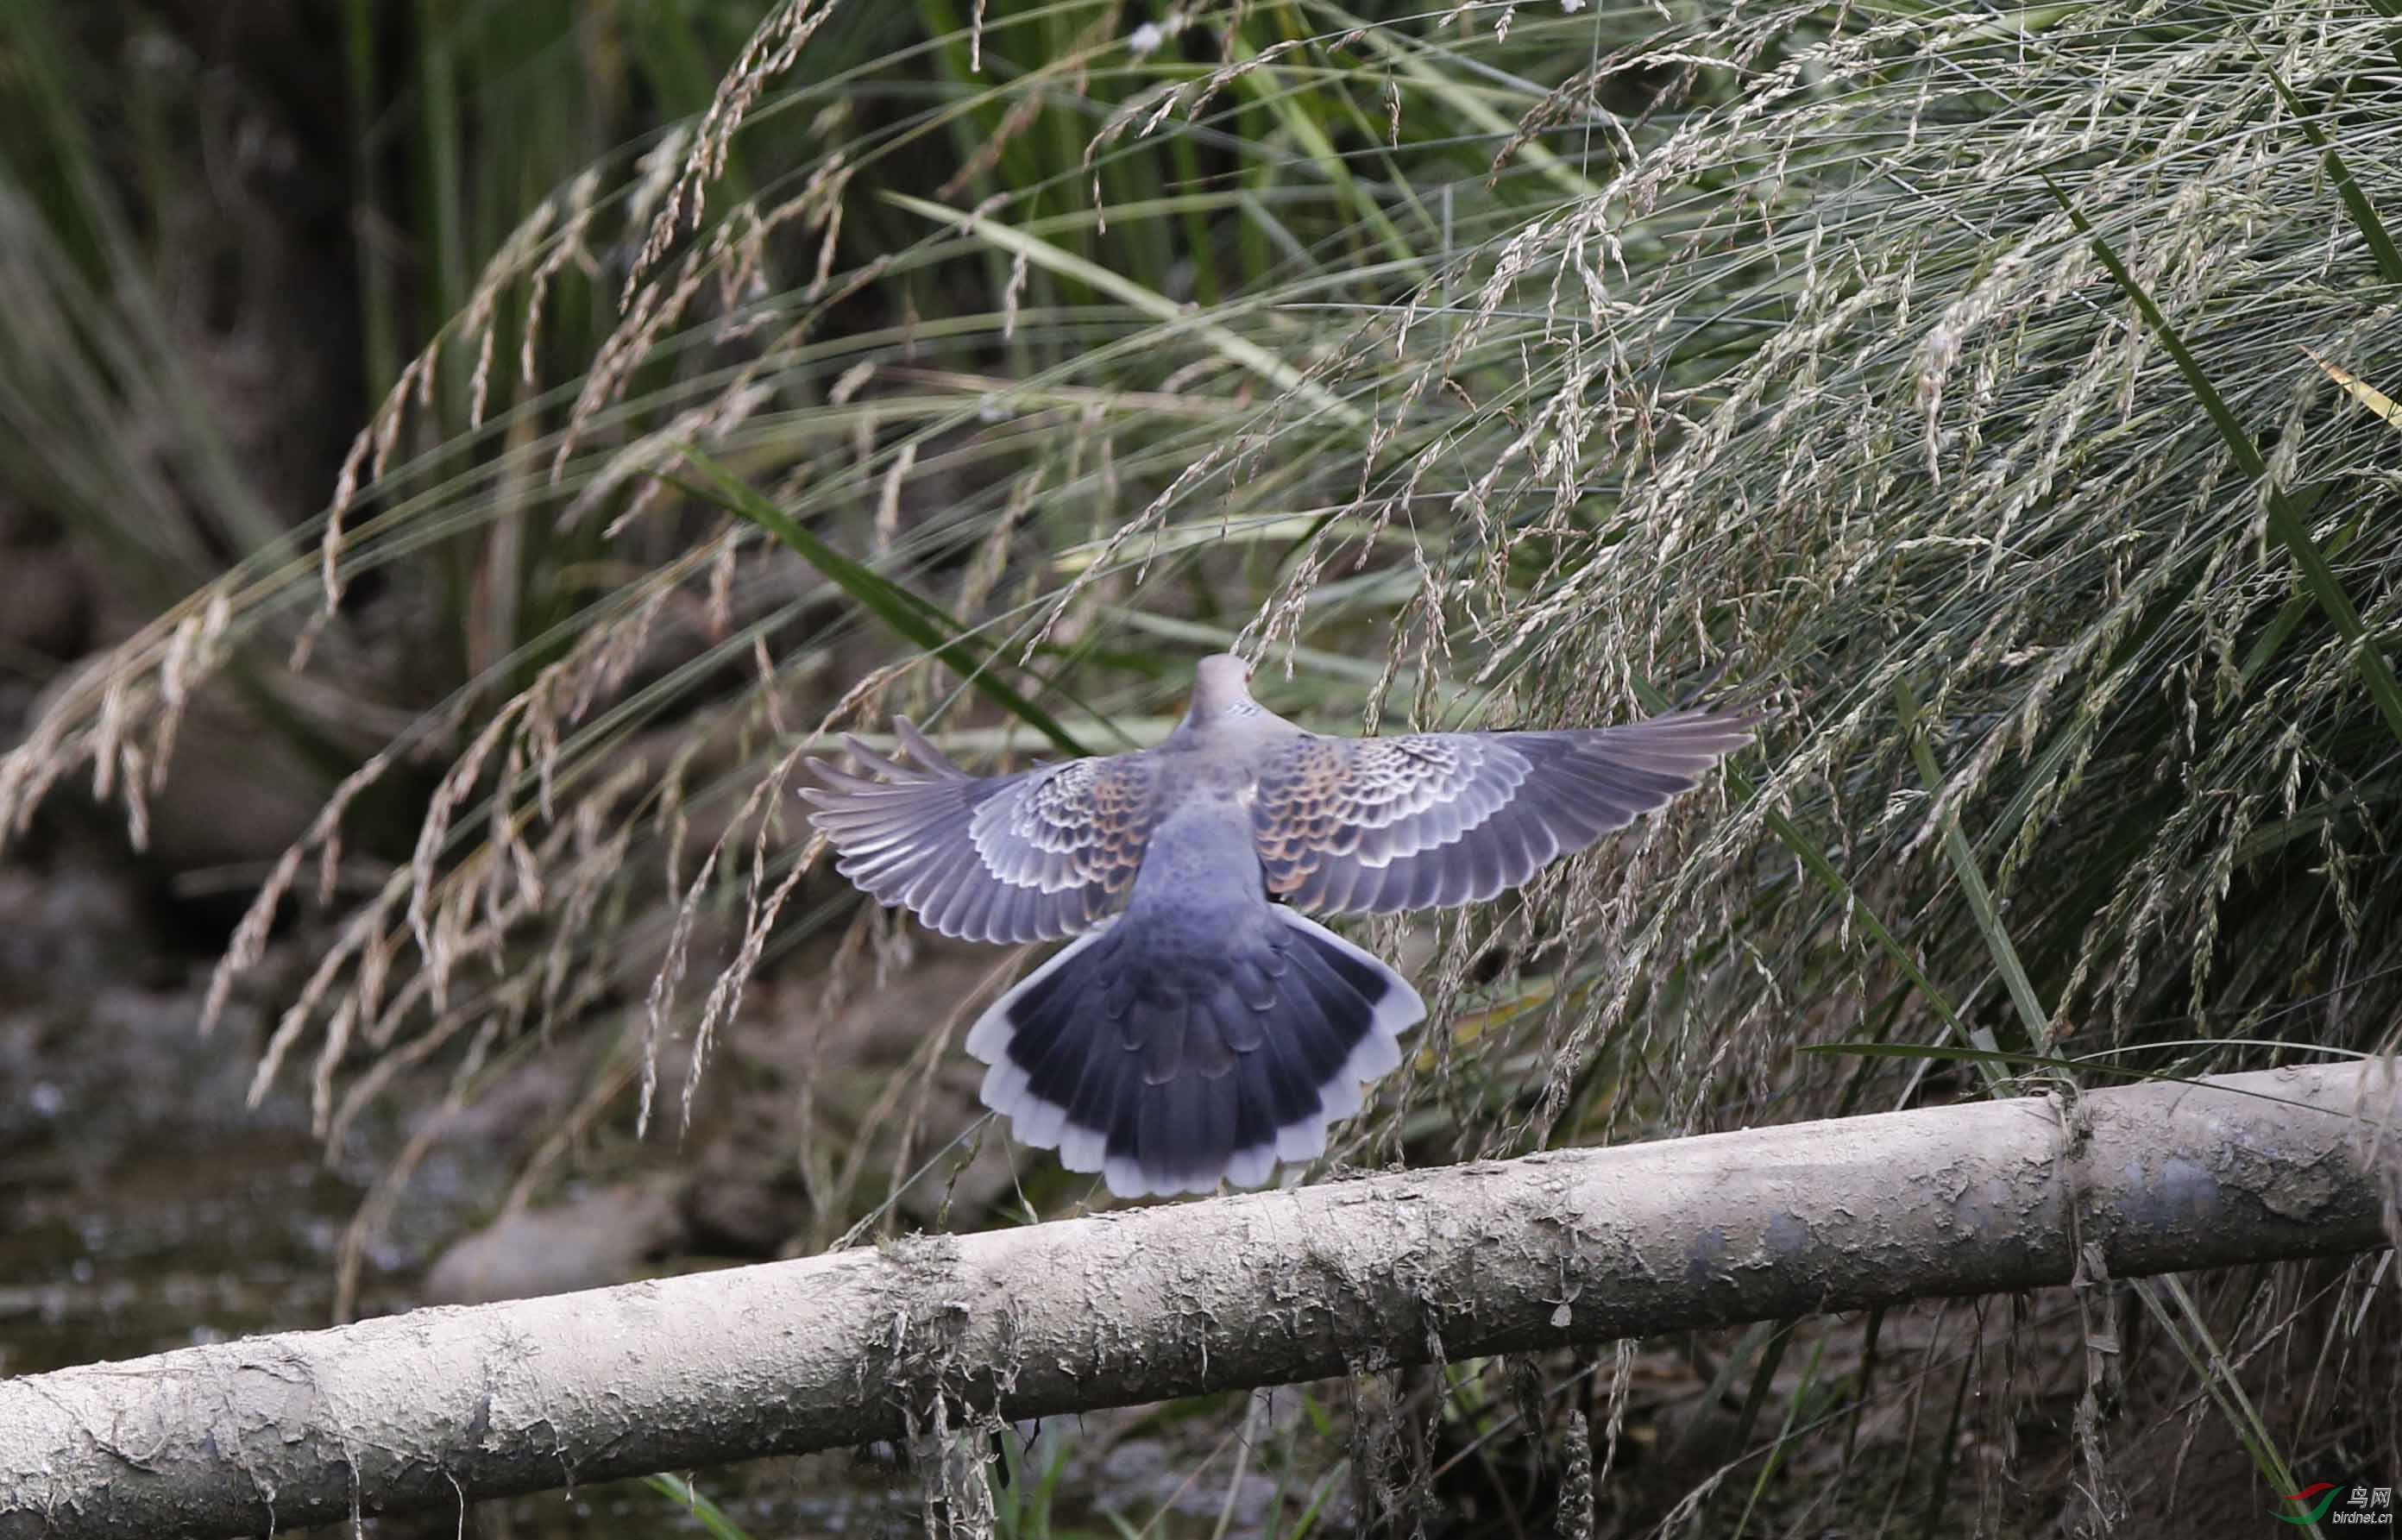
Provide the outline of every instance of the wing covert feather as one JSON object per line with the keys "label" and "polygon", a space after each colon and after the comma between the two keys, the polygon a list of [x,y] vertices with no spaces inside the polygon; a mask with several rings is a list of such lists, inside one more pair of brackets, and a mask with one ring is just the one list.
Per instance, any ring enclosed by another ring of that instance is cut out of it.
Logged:
{"label": "wing covert feather", "polygon": [[941,934],[965,940],[1007,943],[1058,939],[1084,931],[1124,904],[1158,815],[1156,775],[1143,753],[1073,760],[1003,777],[976,777],[953,763],[904,718],[895,723],[907,760],[888,759],[846,737],[851,757],[878,778],[852,775],[815,760],[808,762],[821,784],[799,791],[816,809],[809,818],[839,852],[838,871],[882,902],[906,908]]}
{"label": "wing covert feather", "polygon": [[1290,741],[1262,767],[1253,824],[1269,888],[1297,907],[1318,913],[1385,913],[1481,901],[1525,882],[1559,856],[1579,850],[1690,790],[1719,759],[1752,739],[1759,717],[1700,710],[1677,712],[1622,726],[1583,730],[1413,735],[1363,740],[1309,736]]}

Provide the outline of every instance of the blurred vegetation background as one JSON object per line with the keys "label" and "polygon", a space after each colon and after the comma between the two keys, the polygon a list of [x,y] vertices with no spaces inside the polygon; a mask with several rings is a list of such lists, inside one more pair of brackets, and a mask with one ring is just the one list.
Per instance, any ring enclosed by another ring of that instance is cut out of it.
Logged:
{"label": "blurred vegetation background", "polygon": [[[948,945],[869,909],[819,859],[790,789],[830,733],[912,711],[953,753],[992,765],[1158,737],[1200,653],[1243,647],[1277,710],[1341,730],[1606,722],[1698,696],[1773,703],[1779,722],[1714,791],[1489,910],[1368,927],[1434,1006],[1415,1057],[1318,1171],[1431,1162],[1992,1095],[2392,1051],[2402,981],[2396,498],[2402,22],[2393,3],[1377,4],[781,0],[177,0],[0,5],[0,1373],[146,1351],[201,1337],[1052,1217],[1109,1200],[983,1121],[959,1032],[1025,958]],[[760,1464],[672,1481],[476,1509],[479,1534],[779,1533],[956,1522],[1027,1533],[2251,1533],[2300,1486],[2402,1472],[2396,1286],[2388,1257],[2073,1289],[1405,1372],[1031,1429],[976,1428],[962,1450]]]}

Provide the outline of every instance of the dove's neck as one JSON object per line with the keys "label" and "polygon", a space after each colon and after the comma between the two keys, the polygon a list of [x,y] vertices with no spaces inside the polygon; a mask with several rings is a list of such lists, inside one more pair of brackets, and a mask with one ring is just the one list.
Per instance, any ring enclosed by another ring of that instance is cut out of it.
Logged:
{"label": "dove's neck", "polygon": [[1197,704],[1187,712],[1186,723],[1195,725],[1210,722],[1230,722],[1265,717],[1270,714],[1254,700],[1245,696],[1230,701],[1212,705],[1205,708]]}
{"label": "dove's neck", "polygon": [[1215,748],[1238,747],[1297,734],[1302,730],[1246,696],[1235,700],[1196,707],[1188,712],[1176,736],[1190,744]]}

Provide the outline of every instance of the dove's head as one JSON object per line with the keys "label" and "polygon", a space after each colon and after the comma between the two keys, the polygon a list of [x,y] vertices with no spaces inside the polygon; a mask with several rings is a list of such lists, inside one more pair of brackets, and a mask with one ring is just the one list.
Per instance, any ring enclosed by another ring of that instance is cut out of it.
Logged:
{"label": "dove's head", "polygon": [[1251,666],[1237,654],[1222,653],[1203,658],[1197,667],[1189,715],[1192,721],[1201,722],[1256,709],[1247,686],[1252,672]]}

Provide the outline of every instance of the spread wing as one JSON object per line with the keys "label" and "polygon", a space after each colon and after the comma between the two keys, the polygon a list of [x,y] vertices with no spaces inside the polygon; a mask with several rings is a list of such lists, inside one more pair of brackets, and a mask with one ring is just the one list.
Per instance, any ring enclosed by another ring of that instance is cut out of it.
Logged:
{"label": "spread wing", "polygon": [[1484,901],[1525,881],[1555,858],[1582,848],[1692,788],[1711,764],[1752,739],[1759,717],[1684,710],[1623,726],[1581,730],[1418,735],[1375,738],[1302,736],[1276,753],[1262,770],[1253,825],[1270,890],[1303,910],[1323,913],[1393,912]]}
{"label": "spread wing", "polygon": [[837,870],[884,903],[907,907],[933,929],[955,938],[1000,943],[1057,939],[1085,930],[1123,904],[1158,816],[1155,776],[1145,754],[1078,759],[995,778],[971,776],[947,760],[904,718],[895,726],[911,764],[882,758],[848,736],[845,745],[859,763],[885,778],[870,779],[809,761],[822,786],[799,791],[818,809],[810,818],[840,853]]}

